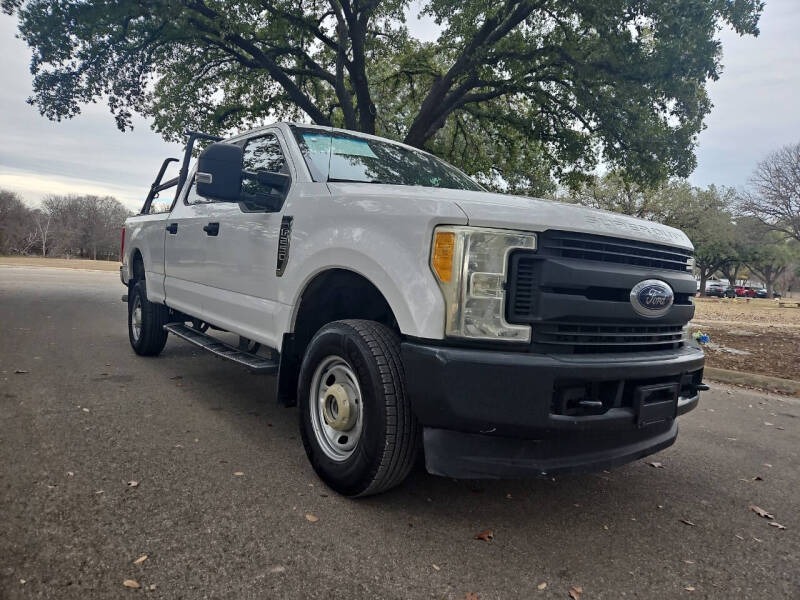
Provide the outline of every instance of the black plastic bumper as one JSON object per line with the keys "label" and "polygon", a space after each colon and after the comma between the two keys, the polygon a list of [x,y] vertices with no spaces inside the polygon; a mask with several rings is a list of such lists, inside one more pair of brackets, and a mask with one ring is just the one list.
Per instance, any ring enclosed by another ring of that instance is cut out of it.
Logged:
{"label": "black plastic bumper", "polygon": [[[561,356],[460,348],[405,342],[402,347],[409,395],[415,414],[424,427],[426,466],[431,473],[460,478],[515,477],[563,472],[584,472],[608,468],[640,458],[671,445],[677,436],[676,417],[696,407],[704,360],[702,352],[692,347],[656,355],[565,355]],[[642,390],[672,387],[677,390],[677,400],[643,403]]]}

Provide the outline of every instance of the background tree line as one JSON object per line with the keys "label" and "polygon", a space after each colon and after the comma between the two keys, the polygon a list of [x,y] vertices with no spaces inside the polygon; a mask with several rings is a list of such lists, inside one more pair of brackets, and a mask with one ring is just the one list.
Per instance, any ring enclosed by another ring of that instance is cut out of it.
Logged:
{"label": "background tree line", "polygon": [[38,208],[29,208],[18,195],[10,191],[0,189],[0,255],[16,254],[61,257],[76,257],[109,260],[119,260],[120,230],[130,212],[118,201],[112,197],[102,197],[90,195],[52,195],[45,197]]}

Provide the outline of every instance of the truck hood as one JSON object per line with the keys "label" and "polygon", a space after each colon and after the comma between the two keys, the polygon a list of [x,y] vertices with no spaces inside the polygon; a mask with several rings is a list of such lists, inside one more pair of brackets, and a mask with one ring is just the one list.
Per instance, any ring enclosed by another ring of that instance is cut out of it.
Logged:
{"label": "truck hood", "polygon": [[359,202],[370,211],[381,212],[387,198],[399,203],[418,213],[435,213],[446,223],[454,208],[465,216],[469,225],[541,232],[549,229],[578,232],[664,244],[687,249],[693,249],[692,243],[686,235],[678,229],[641,219],[607,211],[589,208],[579,205],[526,197],[475,191],[385,184],[373,184],[333,182],[327,184],[334,196],[344,198],[351,202]]}
{"label": "truck hood", "polygon": [[471,192],[460,190],[445,190],[466,214],[470,225],[534,231],[542,231],[550,229],[603,235],[663,244],[689,249],[694,248],[686,234],[675,228],[613,212],[590,208],[579,205],[540,199],[483,192]]}

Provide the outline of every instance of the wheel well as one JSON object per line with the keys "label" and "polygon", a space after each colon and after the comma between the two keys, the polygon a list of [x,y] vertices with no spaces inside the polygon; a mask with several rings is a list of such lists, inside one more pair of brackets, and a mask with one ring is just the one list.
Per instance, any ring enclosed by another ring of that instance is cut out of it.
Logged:
{"label": "wheel well", "polygon": [[143,261],[140,251],[137,249],[133,251],[132,260],[132,281],[145,280],[145,273]]}
{"label": "wheel well", "polygon": [[293,333],[284,336],[279,377],[279,399],[288,405],[295,403],[295,399],[300,365],[306,349],[314,335],[326,324],[333,321],[356,318],[379,322],[399,332],[397,322],[391,308],[383,295],[374,284],[364,277],[354,272],[343,269],[331,269],[316,276],[306,287],[302,294],[296,315]]}

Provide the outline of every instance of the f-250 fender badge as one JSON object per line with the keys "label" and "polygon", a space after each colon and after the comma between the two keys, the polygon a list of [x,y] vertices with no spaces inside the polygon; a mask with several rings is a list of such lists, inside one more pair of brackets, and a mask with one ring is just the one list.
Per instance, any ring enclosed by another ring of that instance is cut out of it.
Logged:
{"label": "f-250 fender badge", "polygon": [[659,280],[652,279],[639,282],[632,289],[630,293],[630,301],[635,312],[642,316],[653,318],[662,316],[668,312],[674,301],[674,294],[672,288],[665,282]]}
{"label": "f-250 fender badge", "polygon": [[283,216],[281,223],[278,241],[276,276],[280,277],[284,273],[289,257],[291,235],[293,216]]}

